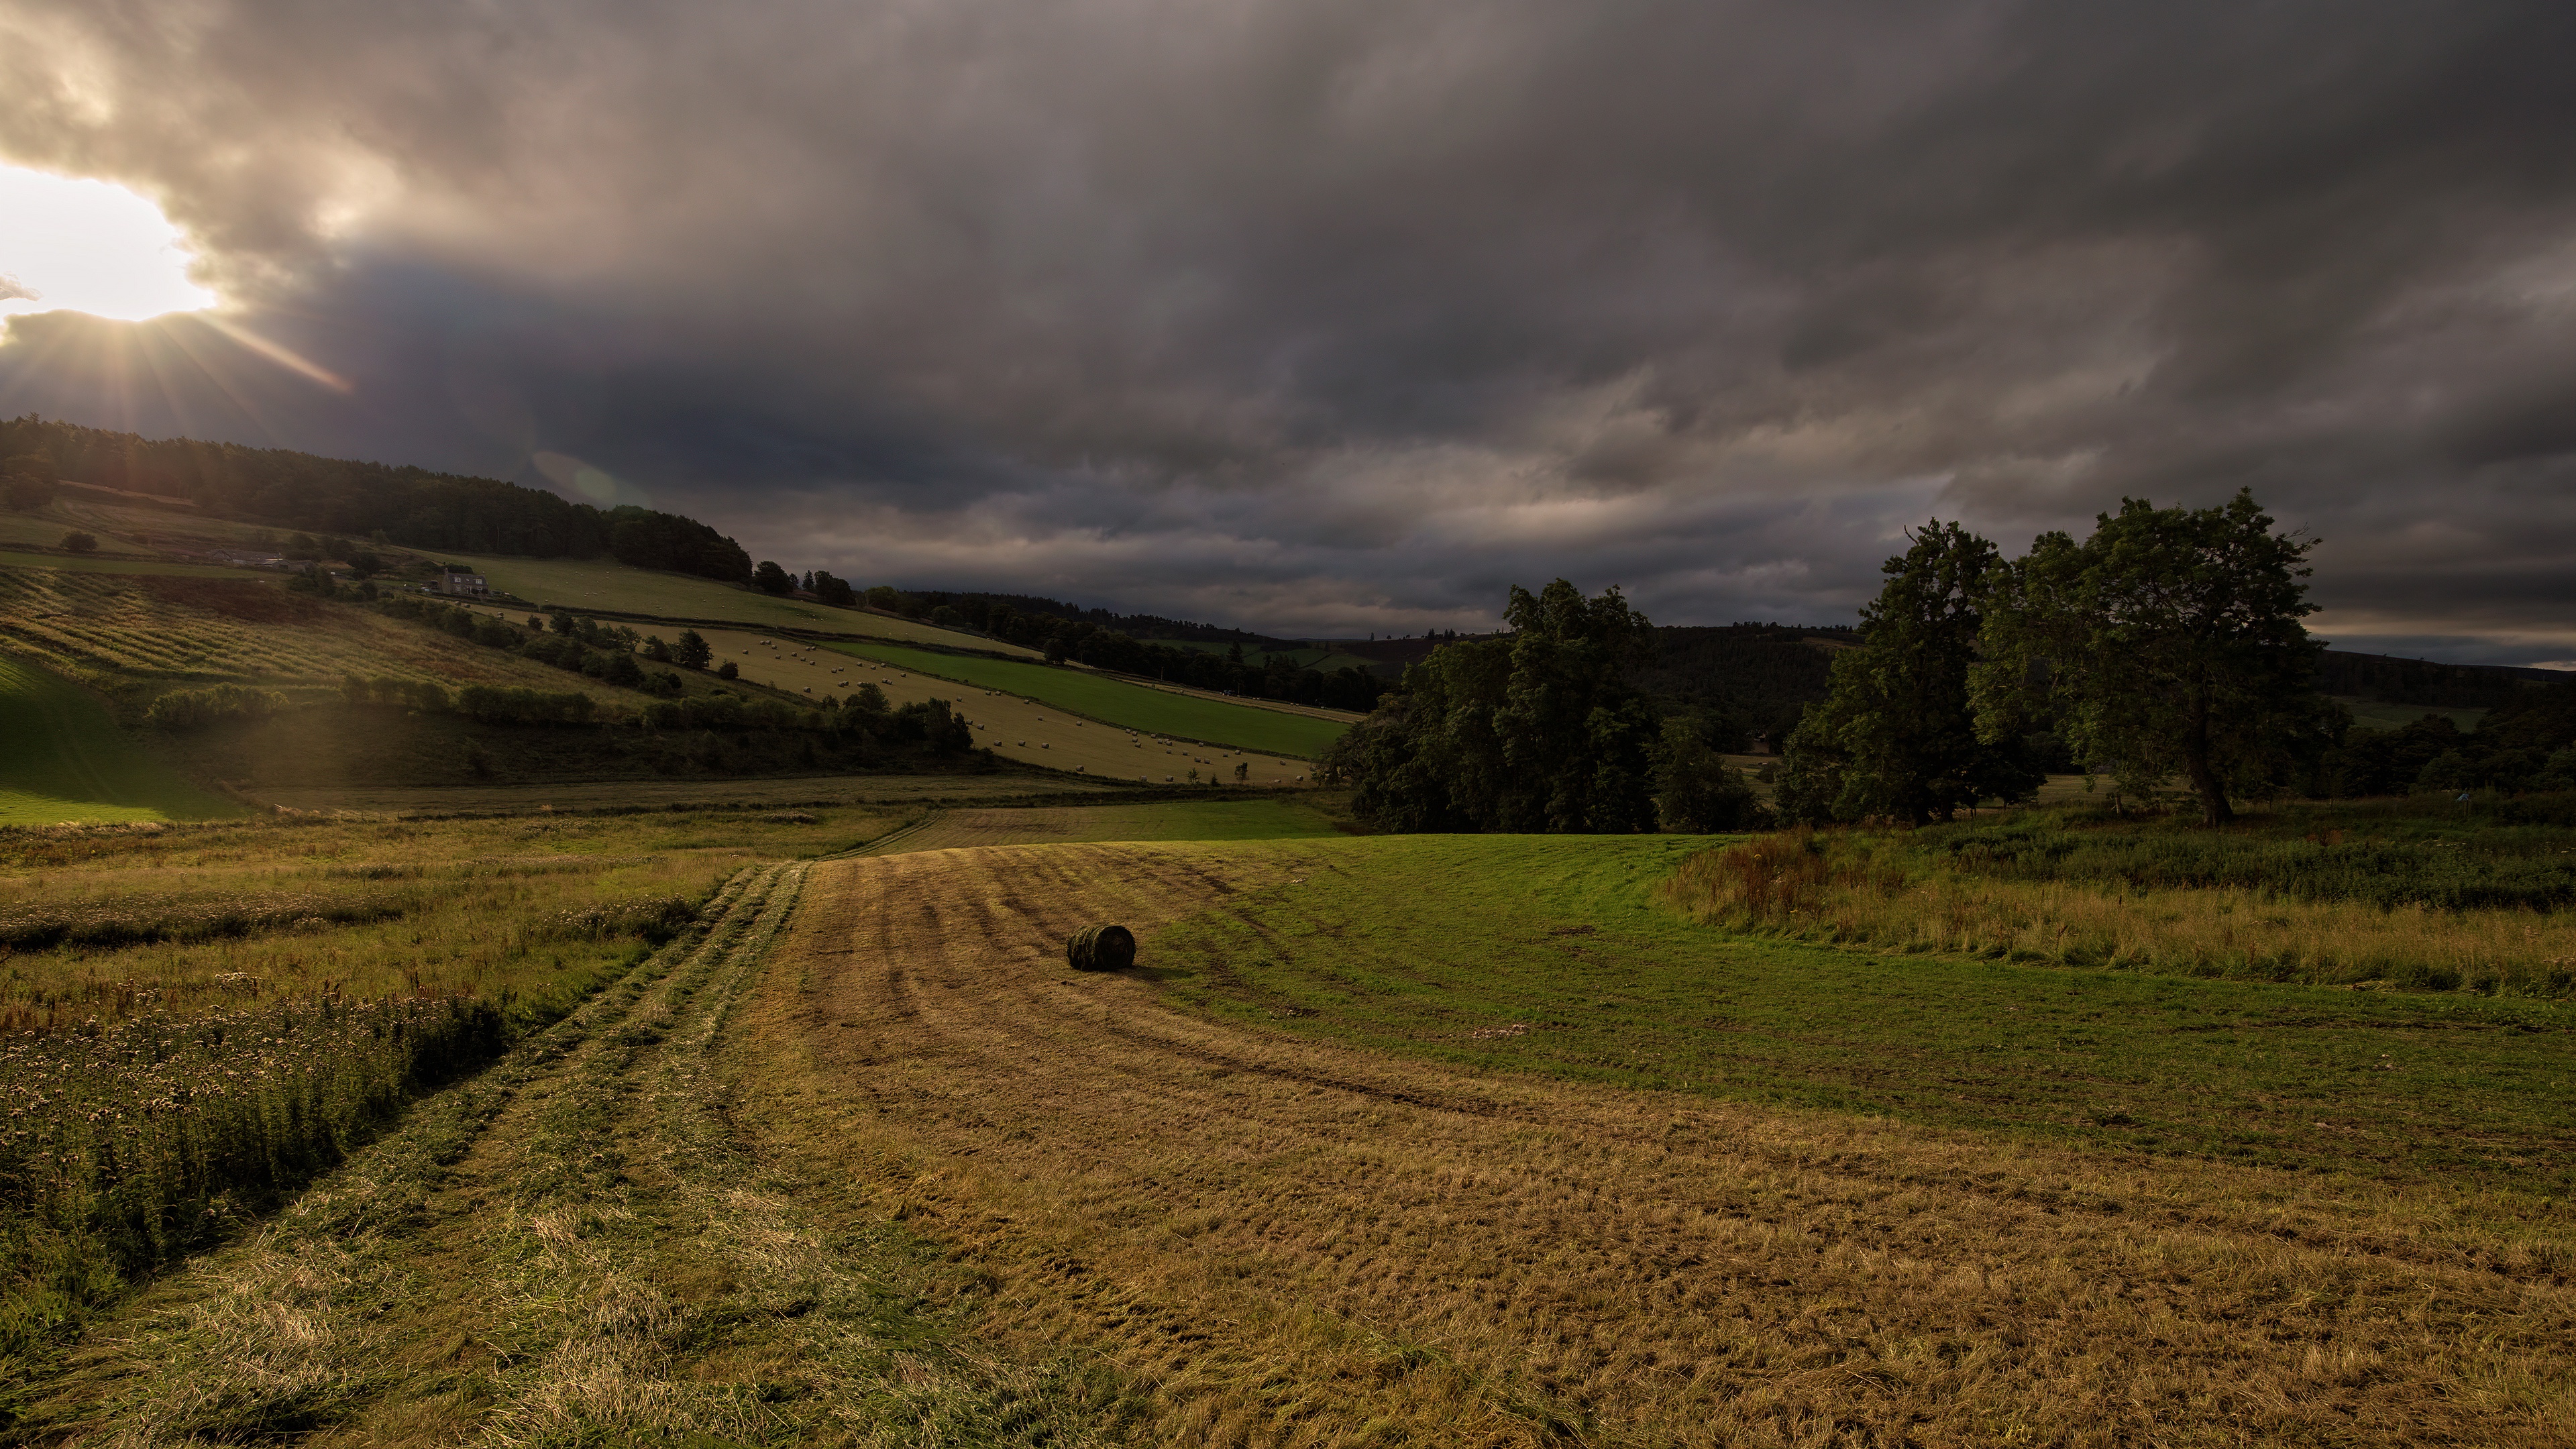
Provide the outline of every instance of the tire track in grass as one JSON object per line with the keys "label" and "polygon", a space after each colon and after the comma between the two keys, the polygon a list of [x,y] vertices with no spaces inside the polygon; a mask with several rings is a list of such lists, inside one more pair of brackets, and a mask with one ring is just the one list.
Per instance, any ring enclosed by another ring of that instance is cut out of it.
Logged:
{"label": "tire track in grass", "polygon": [[1079,1366],[1030,1368],[978,1353],[923,1307],[936,1256],[891,1224],[864,1238],[820,1232],[736,1139],[728,1104],[746,1089],[715,1062],[712,1048],[796,902],[806,865],[755,867],[729,883],[710,922],[489,1072],[443,1097],[237,1250],[214,1255],[106,1335],[55,1401],[52,1428],[87,1442],[159,1444],[256,1437],[314,1444],[680,1442],[1085,1442],[1116,1395]]}

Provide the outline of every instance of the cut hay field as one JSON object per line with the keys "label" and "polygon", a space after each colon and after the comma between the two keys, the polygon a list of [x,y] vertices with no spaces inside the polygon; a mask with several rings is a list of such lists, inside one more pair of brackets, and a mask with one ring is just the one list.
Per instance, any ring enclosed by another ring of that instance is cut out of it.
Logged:
{"label": "cut hay field", "polygon": [[214,824],[0,830],[0,1440],[8,1440],[34,1364],[68,1345],[70,1329],[139,1275],[226,1236],[361,1145],[415,1098],[471,1071],[648,959],[655,944],[699,930],[700,904],[749,863],[861,846],[904,818],[898,808],[704,810],[597,819],[410,822],[263,818]]}
{"label": "cut hay field", "polygon": [[248,576],[104,576],[62,570],[0,569],[0,632],[17,647],[67,673],[157,683],[221,681],[335,688],[348,675],[457,686],[476,684],[554,692],[578,690],[629,712],[649,703],[649,697],[348,605],[288,592],[277,579]]}
{"label": "cut hay field", "polygon": [[952,655],[866,643],[836,643],[828,647],[853,657],[874,660],[901,669],[1014,695],[1150,736],[1231,746],[1272,755],[1312,761],[1348,727],[1345,721],[1256,707],[1197,694],[1161,690],[1089,672],[1040,664]]}
{"label": "cut hay field", "polygon": [[1035,652],[1007,643],[865,610],[832,608],[809,600],[787,599],[694,576],[635,569],[604,561],[550,560],[440,553],[438,559],[468,566],[485,576],[490,586],[540,606],[641,615],[664,619],[728,621],[758,627],[803,629],[981,650],[1035,658]]}
{"label": "cut hay field", "polygon": [[0,655],[0,786],[0,825],[50,825],[70,821],[161,821],[217,818],[241,813],[239,807],[188,782],[115,724],[105,704],[77,685],[28,662]]}
{"label": "cut hay field", "polygon": [[[685,935],[484,1075],[431,1101],[284,1214],[170,1275],[21,1382],[25,1432],[40,1442],[575,1443],[1848,1444],[2576,1444],[2576,1005],[2169,978],[1749,939],[1687,922],[1652,892],[1702,840],[1297,836],[1069,844],[1066,830],[1302,832],[1290,800],[1135,806],[944,815],[980,841],[1054,833],[1057,843],[957,848],[923,826],[902,853],[745,865]],[[1138,930],[1138,968],[1111,976],[1066,969],[1064,935],[1104,919]]]}

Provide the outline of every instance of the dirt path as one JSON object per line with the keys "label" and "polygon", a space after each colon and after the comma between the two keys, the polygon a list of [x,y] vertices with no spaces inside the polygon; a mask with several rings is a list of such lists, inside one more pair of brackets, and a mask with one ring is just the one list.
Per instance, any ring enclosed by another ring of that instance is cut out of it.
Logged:
{"label": "dirt path", "polygon": [[918,853],[818,865],[779,959],[745,1016],[742,1048],[770,1064],[770,1097],[754,1128],[770,1154],[868,1178],[879,1200],[992,1278],[991,1330],[1013,1342],[1105,1354],[1151,1403],[1152,1440],[1231,1443],[1979,1443],[2570,1443],[2576,1294],[2548,1251],[2461,1229],[2402,1199],[2357,1205],[2293,1176],[2041,1149],[1883,1123],[1505,1078],[1473,1077],[1238,1028],[1164,1009],[1147,979],[1072,974],[1058,944],[1076,923],[1111,918],[1150,930],[1281,869],[1331,866],[1259,848],[1066,845]]}

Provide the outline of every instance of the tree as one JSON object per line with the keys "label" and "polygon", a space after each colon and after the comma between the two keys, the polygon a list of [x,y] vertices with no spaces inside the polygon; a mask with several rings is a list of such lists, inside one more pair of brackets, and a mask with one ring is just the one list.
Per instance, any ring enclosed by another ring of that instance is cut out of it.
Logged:
{"label": "tree", "polygon": [[1623,676],[1652,649],[1652,626],[1613,588],[1591,601],[1561,578],[1536,595],[1514,587],[1506,613],[1514,631],[1508,638],[1441,645],[1426,661],[1408,668],[1399,687],[1373,715],[1335,742],[1324,763],[1328,777],[1354,784],[1354,810],[1377,828],[1408,831],[1626,832],[1653,828],[1653,755],[1659,721]]}
{"label": "tree", "polygon": [[716,673],[719,678],[727,680],[733,680],[739,678],[739,670],[734,661],[726,660],[718,666]]}
{"label": "tree", "polygon": [[684,667],[694,669],[704,668],[712,657],[712,651],[704,639],[695,630],[684,630],[671,649],[671,661]]}
{"label": "tree", "polygon": [[2299,759],[2331,744],[2335,711],[2313,687],[2321,646],[2299,622],[2316,607],[2306,601],[2307,556],[2317,541],[2278,534],[2248,490],[2224,505],[2192,511],[2129,498],[2080,545],[2062,532],[2040,536],[2029,554],[2000,576],[1985,618],[1983,655],[1973,681],[1981,736],[1995,741],[2025,733],[2034,717],[2053,706],[2059,732],[2083,761],[2108,764],[2123,792],[2144,796],[2178,773],[2198,799],[2206,823],[2232,821],[2232,799],[2268,792],[2292,776]]}
{"label": "tree", "polygon": [[1763,810],[1750,784],[1710,743],[1708,724],[1700,718],[1689,717],[1666,720],[1655,766],[1655,804],[1658,822],[1667,832],[1705,834],[1744,829],[1758,824]]}
{"label": "tree", "polygon": [[1779,792],[1781,809],[1793,818],[1818,823],[1882,817],[1919,825],[1945,819],[1982,798],[2025,799],[2045,778],[2021,761],[2020,738],[1983,740],[1971,711],[1970,678],[1982,630],[1982,597],[2005,565],[1994,545],[1957,525],[1935,520],[1908,534],[1910,548],[1881,566],[1887,581],[1878,597],[1862,610],[1859,644],[1834,655],[1828,699],[1807,711],[1786,743],[1787,771]]}
{"label": "tree", "polygon": [[96,551],[99,546],[99,540],[94,536],[84,531],[71,531],[62,536],[58,546],[71,552],[84,554]]}
{"label": "tree", "polygon": [[839,607],[851,607],[855,602],[856,597],[852,585],[823,570],[815,570],[813,577],[812,590],[820,601],[828,605]]}
{"label": "tree", "polygon": [[795,577],[789,574],[775,561],[763,560],[755,568],[752,575],[752,582],[755,587],[770,594],[783,596],[793,593],[798,585]]}
{"label": "tree", "polygon": [[383,571],[383,561],[379,555],[368,549],[353,549],[346,559],[351,575],[360,580],[366,580]]}
{"label": "tree", "polygon": [[40,454],[21,454],[0,462],[0,488],[4,488],[7,507],[15,511],[34,512],[51,503],[58,494],[50,458]]}

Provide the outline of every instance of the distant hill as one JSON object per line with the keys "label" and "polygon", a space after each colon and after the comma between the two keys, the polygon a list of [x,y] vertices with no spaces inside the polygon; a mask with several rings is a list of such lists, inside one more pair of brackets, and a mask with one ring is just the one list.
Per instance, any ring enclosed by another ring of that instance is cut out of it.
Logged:
{"label": "distant hill", "polygon": [[2322,658],[2319,688],[2326,694],[2382,703],[2448,709],[2490,708],[2523,699],[2531,688],[2570,679],[2569,672],[2509,666],[2457,665],[2380,655],[2328,650]]}
{"label": "distant hill", "polygon": [[993,592],[910,589],[901,591],[903,598],[919,601],[924,614],[943,606],[955,609],[961,617],[980,628],[993,611],[1006,606],[1020,616],[1046,616],[1113,630],[1139,640],[1240,643],[1249,649],[1284,650],[1296,647],[1293,641],[1248,631],[1146,614],[1123,614],[1107,608],[1082,606],[1045,597]]}
{"label": "distant hill", "polygon": [[424,550],[550,558],[613,558],[628,565],[738,582],[751,576],[751,560],[734,540],[691,518],[632,506],[601,510],[546,491],[497,480],[294,452],[188,439],[152,439],[30,416],[0,422],[0,471],[83,483],[196,505],[208,514],[356,541],[375,539]]}

